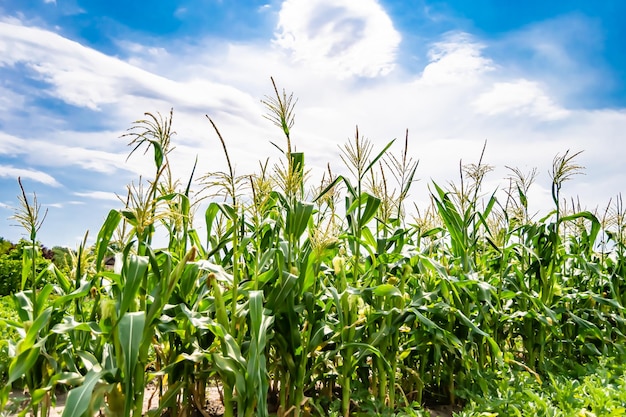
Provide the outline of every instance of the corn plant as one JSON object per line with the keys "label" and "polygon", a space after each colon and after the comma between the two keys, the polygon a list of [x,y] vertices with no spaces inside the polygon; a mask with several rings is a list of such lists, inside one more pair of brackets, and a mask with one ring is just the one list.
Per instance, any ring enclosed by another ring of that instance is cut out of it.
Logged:
{"label": "corn plant", "polygon": [[[296,100],[272,81],[273,95],[261,100],[269,112],[264,117],[278,127],[284,144],[274,143],[281,153],[279,161],[263,160],[256,173],[237,174],[225,139],[212,118],[206,117],[225,157],[226,169],[197,176],[194,163],[185,182],[173,178],[169,159],[174,148],[173,111],[166,117],[148,112],[123,135],[131,147],[129,157],[140,150],[153,154],[154,172],[131,183],[122,209],[110,211],[90,248],[86,238],[74,254],[70,272],[53,267],[36,274],[37,234],[44,217],[35,198],[31,203],[19,181],[21,209],[15,216],[30,238],[23,254],[22,290],[13,297],[19,320],[5,322],[22,336],[20,341],[11,341],[7,386],[0,391],[0,404],[5,408],[11,386],[25,386],[31,401],[21,414],[48,415],[59,387],[69,389],[64,416],[92,415],[99,410],[111,416],[141,416],[146,385],[153,382],[157,388],[149,415],[186,416],[206,412],[208,385],[217,384],[226,417],[337,415],[421,415],[418,404],[468,402],[467,416],[479,409],[478,397],[497,393],[493,409],[506,414],[576,412],[591,407],[605,413],[619,413],[613,397],[605,399],[594,386],[615,384],[614,378],[588,382],[589,401],[583,403],[577,387],[554,376],[554,369],[564,373],[604,356],[623,359],[626,338],[624,220],[621,196],[601,215],[565,198],[563,184],[583,169],[569,152],[555,157],[550,177],[554,209],[540,215],[529,212],[528,195],[538,172],[510,168],[509,187],[503,195],[483,189],[484,179],[493,168],[485,162],[485,146],[477,164],[460,164],[460,182],[430,185],[431,206],[411,215],[409,194],[419,167],[408,154],[408,131],[400,154],[392,153],[393,139],[379,149],[359,132],[338,150],[348,174],[337,176],[329,165],[320,183],[314,184],[294,132]],[[553,391],[537,392],[534,383],[552,381]],[[166,245],[157,248],[152,238],[157,231],[166,236]],[[114,270],[106,269],[104,260],[112,255],[116,260]]]}

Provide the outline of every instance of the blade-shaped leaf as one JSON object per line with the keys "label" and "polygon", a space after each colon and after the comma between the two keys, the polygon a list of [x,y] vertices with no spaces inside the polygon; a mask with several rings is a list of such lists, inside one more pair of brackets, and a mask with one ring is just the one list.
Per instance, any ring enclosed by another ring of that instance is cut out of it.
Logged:
{"label": "blade-shaped leaf", "polygon": [[123,316],[120,321],[117,328],[119,340],[123,351],[125,377],[128,381],[132,377],[138,358],[139,349],[142,339],[145,323],[145,316],[144,312],[136,312],[132,313],[129,313]]}
{"label": "blade-shaped leaf", "polygon": [[148,257],[144,256],[139,256],[129,253],[123,273],[125,279],[123,280],[124,284],[123,292],[118,314],[123,315],[135,300],[144,275],[147,271],[149,263]]}
{"label": "blade-shaped leaf", "polygon": [[76,417],[83,416],[88,410],[95,385],[97,384],[101,377],[105,375],[108,371],[101,371],[97,372],[91,369],[86,375],[82,385],[71,390],[68,395],[63,412],[62,417]]}
{"label": "blade-shaped leaf", "polygon": [[117,210],[111,210],[108,215],[98,234],[95,245],[96,261],[95,265],[98,271],[102,269],[102,262],[108,250],[108,246],[112,236],[118,225],[123,215]]}

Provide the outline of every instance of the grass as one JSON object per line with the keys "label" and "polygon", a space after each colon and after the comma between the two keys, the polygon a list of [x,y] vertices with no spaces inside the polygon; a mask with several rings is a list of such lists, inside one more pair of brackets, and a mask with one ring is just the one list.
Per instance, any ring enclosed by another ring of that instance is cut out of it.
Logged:
{"label": "grass", "polygon": [[574,365],[567,371],[550,372],[545,377],[540,379],[526,372],[518,370],[510,370],[500,373],[483,375],[483,385],[487,388],[484,393],[466,392],[468,403],[462,411],[456,414],[460,417],[481,416],[526,416],[530,415],[543,416],[626,416],[626,370],[622,364],[615,363],[610,365],[608,360],[604,359],[584,366]]}
{"label": "grass", "polygon": [[9,327],[4,324],[3,320],[8,320],[15,321],[19,319],[10,296],[0,297],[0,383],[6,385],[8,368],[10,362],[9,349],[9,340],[16,341],[18,340],[18,335],[15,329]]}

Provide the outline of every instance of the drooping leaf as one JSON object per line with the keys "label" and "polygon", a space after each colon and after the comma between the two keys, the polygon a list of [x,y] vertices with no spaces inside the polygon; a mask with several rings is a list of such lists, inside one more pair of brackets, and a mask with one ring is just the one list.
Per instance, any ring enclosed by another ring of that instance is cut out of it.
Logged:
{"label": "drooping leaf", "polygon": [[96,254],[96,268],[99,272],[102,268],[102,262],[109,249],[109,244],[112,236],[122,218],[122,214],[117,210],[112,210],[108,213],[107,217],[100,230],[97,237],[94,250]]}
{"label": "drooping leaf", "polygon": [[98,371],[90,370],[85,376],[83,384],[69,391],[63,412],[62,417],[81,417],[88,411],[91,401],[94,388],[102,376],[103,377],[108,371]]}

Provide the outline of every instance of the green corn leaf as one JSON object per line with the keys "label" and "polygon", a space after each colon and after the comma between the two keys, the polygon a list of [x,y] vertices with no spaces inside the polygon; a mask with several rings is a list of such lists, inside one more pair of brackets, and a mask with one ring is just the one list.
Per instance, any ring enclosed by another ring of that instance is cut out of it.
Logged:
{"label": "green corn leaf", "polygon": [[[148,246],[146,249],[146,255],[150,264],[152,277],[151,278],[151,282],[158,283],[158,284],[162,283],[164,278],[170,275],[172,267],[172,255],[168,252],[164,251],[160,251],[158,255],[154,252],[152,248]],[[150,285],[152,286],[162,288],[162,285]]]}
{"label": "green corn leaf", "polygon": [[196,246],[196,247],[198,251],[199,258],[204,259],[207,257],[207,253],[202,244],[198,233],[196,229],[190,229],[187,233],[188,236],[192,245]]}
{"label": "green corn leaf", "polygon": [[[85,368],[89,371],[93,369],[97,369],[100,365],[98,360],[92,353],[84,351],[80,351],[76,353],[76,354],[81,361],[84,368]],[[113,369],[111,368],[106,368],[109,369]]]}
{"label": "green corn leaf", "polygon": [[9,372],[7,384],[11,387],[11,384],[24,376],[35,364],[39,358],[40,354],[40,348],[37,344],[35,346],[23,351],[17,356],[14,358],[9,367]]}
{"label": "green corn leaf", "polygon": [[163,149],[161,145],[158,141],[149,141],[152,143],[154,151],[154,159],[157,169],[160,169],[163,163],[164,155]]}
{"label": "green corn leaf", "polygon": [[367,172],[377,163],[380,158],[384,156],[384,155],[387,151],[392,145],[395,141],[397,139],[393,139],[383,148],[375,158],[371,160],[371,161],[362,174],[364,179]]}
{"label": "green corn leaf", "polygon": [[94,389],[99,380],[108,372],[106,371],[101,371],[97,372],[92,370],[86,374],[82,385],[71,390],[68,394],[63,412],[62,417],[79,417],[84,415],[88,411]]}
{"label": "green corn leaf", "polygon": [[121,210],[120,212],[123,216],[128,222],[130,224],[133,226],[136,226],[137,224],[137,219],[135,215],[132,211],[128,210]]}
{"label": "green corn leaf", "polygon": [[297,201],[292,209],[287,212],[286,225],[285,233],[295,240],[299,239],[306,229],[308,223],[313,211],[314,205],[310,203],[299,201]]}
{"label": "green corn leaf", "polygon": [[525,209],[529,208],[528,207],[528,202],[526,194],[525,194],[522,189],[518,184],[517,186],[518,193],[520,201],[520,202]]}
{"label": "green corn leaf", "polygon": [[582,218],[586,219],[591,221],[591,230],[588,236],[588,246],[591,250],[594,245],[597,238],[598,234],[601,229],[601,224],[597,217],[592,213],[588,211],[585,211],[577,213],[571,215],[560,218],[560,223],[564,222],[571,221]]}
{"label": "green corn leaf", "polygon": [[58,384],[71,385],[76,385],[82,382],[83,377],[80,373],[74,372],[63,372],[56,374],[51,378],[50,383],[52,385]]}
{"label": "green corn leaf", "polygon": [[129,308],[136,298],[144,275],[145,275],[148,269],[149,259],[145,256],[140,256],[133,254],[129,254],[127,258],[125,267],[122,272],[124,285],[119,311],[120,316],[127,312]]}
{"label": "green corn leaf", "polygon": [[[21,291],[24,291],[26,286],[27,281],[31,276],[35,272],[32,269],[34,260],[37,258],[36,247],[32,246],[24,246],[22,256],[22,270]],[[36,282],[31,283],[35,288]]]}
{"label": "green corn leaf", "polygon": [[34,345],[41,330],[47,325],[51,315],[53,308],[49,307],[42,312],[32,324],[27,333],[25,337],[18,346],[18,351],[22,352],[32,348]]}
{"label": "green corn leaf", "polygon": [[343,349],[353,348],[355,352],[355,361],[352,362],[353,366],[357,364],[361,360],[367,357],[369,352],[370,353],[378,357],[382,362],[386,370],[392,369],[388,361],[380,351],[380,350],[370,344],[358,342],[347,342],[340,347]]}
{"label": "green corn leaf", "polygon": [[199,273],[199,269],[198,265],[190,262],[187,262],[186,266],[183,271],[182,274],[178,280],[179,289],[181,294],[188,295],[192,295],[196,292],[197,280]]}
{"label": "green corn leaf", "polygon": [[196,156],[189,179],[189,180],[185,189],[184,195],[187,197],[187,201],[189,201],[190,191],[191,186],[193,181],[193,179],[198,162],[198,157]]}
{"label": "green corn leaf", "polygon": [[165,194],[158,197],[157,200],[160,201],[171,201],[175,198],[181,194],[177,193],[174,192],[174,193]]}
{"label": "green corn leaf", "polygon": [[257,416],[264,417],[268,415],[267,408],[268,382],[266,376],[266,364],[265,349],[267,341],[269,328],[274,318],[264,313],[263,302],[263,291],[250,291],[249,306],[251,341],[248,356],[247,367],[249,395],[255,394],[257,402]]}
{"label": "green corn leaf", "polygon": [[108,246],[112,236],[122,218],[122,214],[117,210],[111,210],[108,214],[106,219],[99,232],[96,241],[94,250],[96,254],[96,268],[99,272],[102,268],[102,262],[108,250]]}
{"label": "green corn leaf", "polygon": [[211,237],[212,230],[216,217],[220,210],[219,205],[213,201],[207,208],[205,212],[205,220],[207,231],[207,236]]}
{"label": "green corn leaf", "polygon": [[53,274],[56,281],[62,289],[64,294],[69,294],[72,289],[71,283],[65,274],[61,272],[57,266],[53,262],[48,266],[48,270]]}
{"label": "green corn leaf", "polygon": [[319,323],[318,326],[312,333],[309,343],[309,351],[313,351],[319,346],[321,346],[324,341],[330,337],[333,333],[332,329],[326,324],[320,325]]}
{"label": "green corn leaf", "polygon": [[373,219],[376,214],[381,203],[380,199],[368,193],[362,193],[361,200],[365,199],[365,207],[361,213],[361,218],[357,221],[359,221],[359,227],[362,229]]}
{"label": "green corn leaf", "polygon": [[590,335],[599,340],[602,340],[602,335],[600,329],[593,323],[587,320],[582,318],[577,315],[570,312],[569,316],[581,329],[577,337],[579,340],[584,341],[586,337]]}
{"label": "green corn leaf", "polygon": [[[367,247],[372,248],[372,250],[378,246],[377,241],[372,232],[369,228],[365,227],[363,228],[362,229],[361,238],[361,242],[365,244],[364,246]],[[378,252],[381,253],[383,252]]]}
{"label": "green corn leaf", "polygon": [[442,330],[438,325],[431,320],[425,316],[416,308],[410,308],[409,311],[414,314],[420,323],[424,325],[427,329],[431,330],[435,329]]}
{"label": "green corn leaf", "polygon": [[[356,195],[356,191],[354,187],[349,180],[349,179],[339,174],[335,179],[322,190],[313,200],[314,203],[325,196],[327,193],[341,182],[345,183],[349,196],[345,197],[351,201],[355,199]],[[347,206],[351,206],[348,203]]]}
{"label": "green corn leaf", "polygon": [[237,215],[236,209],[231,205],[226,203],[211,203],[213,204],[217,204],[218,207],[222,213],[226,215],[226,217],[230,219],[231,220],[236,220],[238,216]]}
{"label": "green corn leaf", "polygon": [[168,407],[175,404],[176,399],[180,392],[184,386],[186,381],[179,381],[168,387],[167,391],[160,397],[159,401],[159,405],[157,409],[151,410],[148,411],[148,417],[155,417],[163,415],[163,410]]}
{"label": "green corn leaf", "polygon": [[51,331],[54,333],[61,334],[66,333],[70,331],[81,331],[90,332],[95,335],[101,334],[102,332],[100,328],[96,322],[79,322],[75,321],[74,317],[69,316],[64,318],[64,322],[58,324],[53,327]]}
{"label": "green corn leaf", "polygon": [[46,394],[47,393],[52,390],[52,386],[47,386],[47,387],[36,389],[32,392],[31,397],[31,404],[36,405],[34,404],[39,404]]}
{"label": "green corn leaf", "polygon": [[41,310],[46,304],[54,288],[51,283],[47,283],[44,287],[39,290],[39,294],[37,294],[37,311],[34,311],[34,317],[38,317],[42,314]]}
{"label": "green corn leaf", "polygon": [[409,192],[410,187],[413,185],[416,171],[417,170],[419,161],[417,161],[412,167],[410,172],[406,180],[405,185],[401,192],[401,198],[403,199],[407,197]]}
{"label": "green corn leaf", "polygon": [[226,379],[229,383],[228,385],[231,386],[235,385],[238,391],[244,393],[246,392],[244,374],[245,376],[245,370],[238,361],[230,357],[225,357],[218,353],[214,353],[212,358],[222,377]]}
{"label": "green corn leaf", "polygon": [[290,295],[294,289],[297,283],[297,276],[290,274],[285,274],[281,284],[273,289],[268,299],[268,304],[275,306],[280,310],[280,306],[284,305]]}
{"label": "green corn leaf", "polygon": [[123,353],[124,363],[123,367],[126,381],[130,381],[133,376],[135,367],[138,360],[139,348],[142,341],[145,324],[145,312],[126,313],[120,320],[117,330],[119,339]]}
{"label": "green corn leaf", "polygon": [[304,153],[300,152],[293,152],[290,154],[291,158],[291,162],[294,175],[295,174],[297,174],[300,179],[304,178]]}

